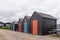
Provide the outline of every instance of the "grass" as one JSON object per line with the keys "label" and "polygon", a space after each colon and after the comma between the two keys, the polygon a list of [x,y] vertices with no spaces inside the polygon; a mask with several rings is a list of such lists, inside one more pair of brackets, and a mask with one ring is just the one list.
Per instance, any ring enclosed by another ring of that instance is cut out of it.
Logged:
{"label": "grass", "polygon": [[4,29],[8,30],[11,29],[7,26],[1,28]]}

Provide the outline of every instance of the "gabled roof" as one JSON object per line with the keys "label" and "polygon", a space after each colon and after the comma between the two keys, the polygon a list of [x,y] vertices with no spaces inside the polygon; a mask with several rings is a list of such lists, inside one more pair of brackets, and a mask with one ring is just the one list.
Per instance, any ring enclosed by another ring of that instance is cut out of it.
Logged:
{"label": "gabled roof", "polygon": [[30,19],[30,16],[24,16],[28,19]]}
{"label": "gabled roof", "polygon": [[23,18],[19,18],[19,22],[22,22],[23,20]]}
{"label": "gabled roof", "polygon": [[46,14],[34,11],[34,13],[36,13],[45,18],[56,19],[56,18],[48,14]]}
{"label": "gabled roof", "polygon": [[18,24],[18,21],[13,21],[13,24]]}

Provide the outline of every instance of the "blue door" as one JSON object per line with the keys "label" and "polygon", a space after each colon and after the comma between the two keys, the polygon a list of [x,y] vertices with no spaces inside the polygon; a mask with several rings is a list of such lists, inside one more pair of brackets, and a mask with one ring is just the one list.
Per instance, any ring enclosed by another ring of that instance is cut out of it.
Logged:
{"label": "blue door", "polygon": [[27,32],[27,22],[24,22],[24,32]]}

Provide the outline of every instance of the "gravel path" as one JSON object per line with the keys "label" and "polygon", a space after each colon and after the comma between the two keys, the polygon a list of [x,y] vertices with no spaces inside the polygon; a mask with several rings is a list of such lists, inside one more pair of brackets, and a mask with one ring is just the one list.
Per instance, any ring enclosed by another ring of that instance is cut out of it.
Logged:
{"label": "gravel path", "polygon": [[56,37],[49,35],[42,36],[38,35],[33,35],[31,34],[18,32],[5,30],[0,30],[0,31],[4,36],[6,40],[60,40],[60,38],[58,37]]}
{"label": "gravel path", "polygon": [[0,40],[5,40],[5,39],[1,31],[0,32]]}

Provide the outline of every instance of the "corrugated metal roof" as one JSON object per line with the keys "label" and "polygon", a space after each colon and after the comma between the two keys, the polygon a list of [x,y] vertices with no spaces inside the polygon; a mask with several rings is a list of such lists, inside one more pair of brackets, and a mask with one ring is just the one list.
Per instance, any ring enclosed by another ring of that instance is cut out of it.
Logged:
{"label": "corrugated metal roof", "polygon": [[34,13],[37,13],[43,17],[52,19],[56,19],[56,18],[48,14],[46,14],[34,11]]}

